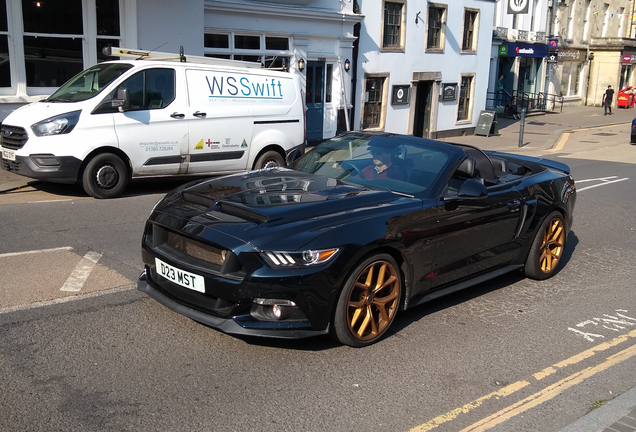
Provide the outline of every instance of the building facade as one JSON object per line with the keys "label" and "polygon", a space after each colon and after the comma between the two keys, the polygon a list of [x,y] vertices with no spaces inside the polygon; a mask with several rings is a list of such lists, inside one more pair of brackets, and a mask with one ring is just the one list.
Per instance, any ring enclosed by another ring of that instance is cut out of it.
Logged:
{"label": "building facade", "polygon": [[361,27],[356,55],[357,68],[353,115],[352,122],[355,129],[384,131],[432,138],[472,132],[485,105],[489,70],[488,65],[491,43],[491,27],[495,2],[488,0],[472,0],[445,2],[435,2],[394,0],[374,1],[360,1],[360,11],[364,18]]}

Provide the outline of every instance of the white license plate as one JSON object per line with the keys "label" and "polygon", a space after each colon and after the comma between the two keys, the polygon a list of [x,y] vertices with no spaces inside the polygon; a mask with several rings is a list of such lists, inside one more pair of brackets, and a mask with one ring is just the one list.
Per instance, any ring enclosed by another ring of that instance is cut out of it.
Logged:
{"label": "white license plate", "polygon": [[15,161],[16,159],[16,154],[15,150],[5,149],[6,148],[1,148],[2,156],[3,159],[6,159],[11,161]]}
{"label": "white license plate", "polygon": [[157,258],[155,258],[156,270],[159,275],[183,287],[203,293],[205,292],[205,284],[203,276],[188,272],[168,264]]}

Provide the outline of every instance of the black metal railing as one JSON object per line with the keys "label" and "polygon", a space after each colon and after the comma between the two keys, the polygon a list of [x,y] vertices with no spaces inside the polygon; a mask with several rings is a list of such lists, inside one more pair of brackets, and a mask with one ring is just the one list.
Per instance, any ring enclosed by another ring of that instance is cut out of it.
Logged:
{"label": "black metal railing", "polygon": [[563,97],[558,95],[540,92],[538,93],[531,93],[514,90],[511,94],[505,91],[503,93],[497,92],[487,92],[486,109],[500,111],[506,114],[507,108],[511,104],[516,106],[518,112],[525,108],[527,113],[534,112],[553,112],[557,111],[562,112],[563,106]]}

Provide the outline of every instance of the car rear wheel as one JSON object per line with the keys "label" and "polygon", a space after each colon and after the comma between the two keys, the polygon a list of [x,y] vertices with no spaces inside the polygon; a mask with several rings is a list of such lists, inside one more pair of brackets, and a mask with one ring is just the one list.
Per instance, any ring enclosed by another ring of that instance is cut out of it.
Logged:
{"label": "car rear wheel", "polygon": [[383,336],[394,320],[401,300],[402,283],[398,265],[389,254],[380,254],[369,258],[359,264],[347,280],[338,300],[334,317],[332,334],[339,342],[354,347],[363,347],[376,342]]}
{"label": "car rear wheel", "polygon": [[82,184],[86,193],[96,198],[111,198],[120,195],[126,187],[128,182],[128,171],[126,165],[121,158],[114,154],[110,153],[102,153],[93,157],[86,166],[82,176]]}
{"label": "car rear wheel", "polygon": [[267,151],[259,157],[254,165],[254,169],[260,169],[285,166],[285,162],[282,156],[278,152],[274,151]]}
{"label": "car rear wheel", "polygon": [[525,268],[525,275],[530,278],[540,280],[546,279],[554,275],[558,265],[562,257],[566,242],[566,230],[564,221],[562,216],[559,212],[555,211],[546,218],[538,231],[526,261]]}

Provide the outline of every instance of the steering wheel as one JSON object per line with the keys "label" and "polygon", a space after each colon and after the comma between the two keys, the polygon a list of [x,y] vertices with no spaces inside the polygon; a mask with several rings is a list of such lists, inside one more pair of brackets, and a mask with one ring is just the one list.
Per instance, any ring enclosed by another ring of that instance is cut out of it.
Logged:
{"label": "steering wheel", "polygon": [[[356,172],[360,177],[364,179],[365,178],[360,168],[359,168],[354,164],[348,161],[342,161],[341,163],[340,161],[340,166],[347,171],[356,171]],[[349,169],[343,167],[346,165],[350,167]]]}

